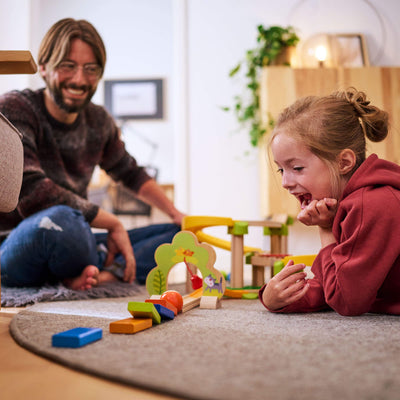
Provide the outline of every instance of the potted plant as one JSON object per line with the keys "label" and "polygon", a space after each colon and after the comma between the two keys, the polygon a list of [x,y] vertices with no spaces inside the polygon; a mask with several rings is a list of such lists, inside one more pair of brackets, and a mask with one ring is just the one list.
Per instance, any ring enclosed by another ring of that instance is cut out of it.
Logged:
{"label": "potted plant", "polygon": [[[250,132],[249,132],[251,144],[256,147],[263,136],[274,124],[272,117],[268,114],[268,122],[267,126],[262,126],[259,105],[259,81],[261,68],[265,66],[278,65],[286,65],[290,66],[290,61],[291,53],[300,40],[293,27],[289,27],[271,26],[267,28],[261,25],[257,27],[258,32],[257,39],[257,47],[247,51],[245,59],[241,61],[230,71],[229,76],[234,77],[241,69],[244,64],[248,68],[245,72],[246,81],[245,92],[247,93],[242,96],[235,96],[235,104],[233,108],[238,120],[242,124],[249,125]],[[225,110],[231,110],[228,106]]]}

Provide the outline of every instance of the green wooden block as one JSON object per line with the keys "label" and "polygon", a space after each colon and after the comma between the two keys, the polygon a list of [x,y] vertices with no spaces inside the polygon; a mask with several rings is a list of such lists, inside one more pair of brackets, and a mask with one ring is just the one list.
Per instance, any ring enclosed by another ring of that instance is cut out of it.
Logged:
{"label": "green wooden block", "polygon": [[242,299],[247,299],[251,300],[258,299],[259,297],[258,293],[245,293],[242,295]]}
{"label": "green wooden block", "polygon": [[284,265],[283,261],[280,260],[276,261],[273,265],[273,270],[275,276],[278,273],[284,268],[285,264]]}
{"label": "green wooden block", "polygon": [[228,234],[235,235],[244,235],[248,233],[248,223],[246,222],[240,221],[236,221],[232,227],[228,227]]}
{"label": "green wooden block", "polygon": [[151,318],[154,324],[160,324],[161,322],[161,317],[157,310],[156,309],[153,303],[139,302],[129,302],[128,305],[128,310],[134,318]]}
{"label": "green wooden block", "polygon": [[288,225],[284,224],[283,224],[281,228],[278,228],[264,227],[264,236],[278,235],[281,236],[288,236]]}

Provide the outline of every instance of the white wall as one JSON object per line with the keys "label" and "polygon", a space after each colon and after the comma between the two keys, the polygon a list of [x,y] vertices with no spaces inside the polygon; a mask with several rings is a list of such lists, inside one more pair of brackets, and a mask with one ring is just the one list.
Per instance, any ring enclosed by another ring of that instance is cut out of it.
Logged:
{"label": "white wall", "polygon": [[[294,25],[300,32],[302,38],[321,32],[363,33],[367,39],[371,59],[375,65],[400,65],[400,55],[398,51],[400,33],[397,17],[400,13],[400,3],[396,0],[370,1],[380,14],[379,19],[369,4],[360,0],[311,0],[307,1],[285,0],[278,1],[256,0],[188,0],[189,74],[189,91],[190,183],[190,213],[228,216],[241,219],[260,219],[260,207],[258,183],[258,151],[249,148],[247,132],[237,131],[237,122],[232,114],[223,113],[218,107],[233,105],[233,95],[240,93],[240,84],[228,77],[229,70],[244,57],[245,51],[255,46],[257,24],[272,25]],[[295,253],[312,253],[320,247],[316,229],[304,228],[296,224],[289,237],[289,251]],[[384,32],[380,24],[381,18],[384,23]],[[243,156],[249,149],[251,155]]]}
{"label": "white wall", "polygon": [[[120,0],[71,0],[67,1],[55,0],[0,0],[1,11],[0,26],[5,23],[1,43],[3,50],[5,42],[14,49],[30,50],[36,60],[41,39],[52,24],[61,18],[70,17],[89,20],[97,28],[105,43],[108,57],[104,79],[126,79],[163,78],[165,87],[164,118],[160,120],[148,121],[137,121],[130,123],[124,133],[128,151],[134,155],[141,164],[154,164],[160,169],[159,180],[165,184],[174,181],[173,161],[173,124],[170,116],[171,112],[169,105],[173,102],[170,87],[173,63],[172,50],[173,46],[172,29],[172,2],[168,0],[150,0],[142,1]],[[14,88],[19,89],[29,86],[35,89],[44,85],[40,77],[37,73],[35,77],[23,76],[13,77],[14,81],[8,85],[4,82],[12,76],[0,78],[0,93]],[[103,85],[101,82],[93,101],[103,105]],[[8,12],[12,13],[12,19],[8,17]]]}
{"label": "white wall", "polygon": [[[31,0],[0,0],[0,50],[30,50],[30,6]],[[23,89],[29,85],[29,77],[26,75],[0,75],[0,92],[5,92],[14,89]]]}
{"label": "white wall", "polygon": [[[151,160],[151,150],[133,133],[125,133],[128,150],[142,163],[153,161],[161,168],[160,181],[175,183],[178,206],[184,211],[193,214],[225,216],[240,219],[260,219],[258,152],[249,145],[247,132],[240,131],[233,114],[221,111],[220,107],[233,105],[233,96],[241,90],[240,82],[228,78],[228,71],[243,57],[246,50],[255,46],[256,25],[294,25],[304,39],[317,32],[357,32],[366,35],[371,60],[374,65],[400,66],[399,46],[400,30],[397,20],[400,13],[400,1],[393,0],[302,0],[152,0],[0,0],[0,48],[5,49],[29,49],[35,57],[42,36],[55,21],[65,17],[86,18],[97,27],[107,46],[108,58],[104,79],[162,77],[166,82],[166,117],[160,122],[133,122],[133,130],[159,144],[155,157]],[[319,243],[315,230],[296,225],[291,231],[289,249],[292,253],[317,251]],[[41,78],[0,76],[0,91],[42,86]],[[100,84],[94,102],[103,103],[103,90]],[[380,13],[378,18],[374,11],[374,7]]]}

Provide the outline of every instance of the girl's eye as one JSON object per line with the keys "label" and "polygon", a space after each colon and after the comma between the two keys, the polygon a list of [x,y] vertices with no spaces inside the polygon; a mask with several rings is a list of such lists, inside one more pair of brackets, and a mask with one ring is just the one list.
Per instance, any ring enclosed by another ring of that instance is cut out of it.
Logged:
{"label": "girl's eye", "polygon": [[300,172],[301,171],[305,168],[303,167],[294,167],[293,169],[296,171]]}
{"label": "girl's eye", "polygon": [[277,170],[277,174],[278,173],[282,175],[283,174],[283,170],[284,169],[280,168]]}

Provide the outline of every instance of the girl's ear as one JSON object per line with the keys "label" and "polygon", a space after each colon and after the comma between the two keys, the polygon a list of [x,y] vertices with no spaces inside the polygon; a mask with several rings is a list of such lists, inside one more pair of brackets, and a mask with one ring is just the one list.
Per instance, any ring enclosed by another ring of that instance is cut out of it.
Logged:
{"label": "girl's ear", "polygon": [[345,175],[352,171],[354,167],[356,164],[356,156],[353,150],[349,149],[345,149],[339,154],[338,159],[338,161],[339,171],[341,175]]}

